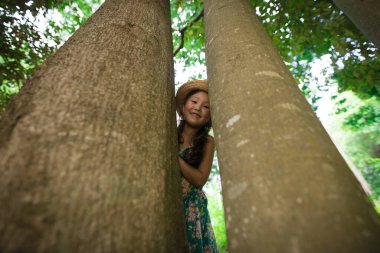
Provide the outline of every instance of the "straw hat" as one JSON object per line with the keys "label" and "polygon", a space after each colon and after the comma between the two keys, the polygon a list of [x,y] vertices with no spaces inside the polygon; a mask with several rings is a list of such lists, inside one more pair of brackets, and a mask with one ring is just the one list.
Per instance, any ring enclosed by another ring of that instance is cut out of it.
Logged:
{"label": "straw hat", "polygon": [[203,91],[207,93],[208,93],[208,85],[206,80],[194,80],[185,83],[179,88],[176,95],[176,99],[177,111],[180,116],[182,116],[182,108],[185,103],[186,98],[189,93],[195,90]]}

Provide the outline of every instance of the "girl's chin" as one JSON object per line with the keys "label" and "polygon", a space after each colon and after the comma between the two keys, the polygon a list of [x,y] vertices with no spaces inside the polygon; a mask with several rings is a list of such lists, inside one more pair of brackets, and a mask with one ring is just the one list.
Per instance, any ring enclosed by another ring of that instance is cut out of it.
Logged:
{"label": "girl's chin", "polygon": [[206,123],[204,124],[196,122],[186,121],[186,123],[189,127],[199,129],[205,125],[206,125]]}

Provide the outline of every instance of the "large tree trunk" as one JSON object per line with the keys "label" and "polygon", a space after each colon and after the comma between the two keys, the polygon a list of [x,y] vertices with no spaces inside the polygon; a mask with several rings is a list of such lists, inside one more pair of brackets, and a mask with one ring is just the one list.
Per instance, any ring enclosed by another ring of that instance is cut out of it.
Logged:
{"label": "large tree trunk", "polygon": [[380,31],[379,27],[380,21],[380,1],[378,0],[333,0],[334,2],[347,16],[357,27],[361,32],[367,36],[370,41],[374,43],[377,48],[380,49]]}
{"label": "large tree trunk", "polygon": [[274,253],[295,252],[320,253],[353,252],[380,252],[380,227],[379,218],[363,190],[342,158],[277,53],[266,33],[246,0],[205,0],[206,52],[207,71],[209,79],[211,108],[216,139],[216,144],[220,161],[227,232],[230,252],[247,252]]}
{"label": "large tree trunk", "polygon": [[52,57],[41,68],[11,103],[0,124],[0,204],[0,252],[156,252],[183,252],[185,236],[177,159],[172,50],[169,0],[131,1],[108,0],[78,32]]}

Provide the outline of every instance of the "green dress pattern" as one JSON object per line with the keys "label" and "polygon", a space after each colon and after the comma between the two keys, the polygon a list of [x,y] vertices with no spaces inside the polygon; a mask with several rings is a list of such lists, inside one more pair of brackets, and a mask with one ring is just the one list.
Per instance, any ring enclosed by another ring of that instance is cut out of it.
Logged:
{"label": "green dress pattern", "polygon": [[[185,216],[186,228],[187,244],[191,253],[218,253],[217,245],[212,227],[210,218],[209,213],[207,207],[207,198],[204,192],[190,183],[182,176],[182,193]],[[190,148],[186,148],[179,152],[179,156],[188,162],[186,158],[186,153]]]}

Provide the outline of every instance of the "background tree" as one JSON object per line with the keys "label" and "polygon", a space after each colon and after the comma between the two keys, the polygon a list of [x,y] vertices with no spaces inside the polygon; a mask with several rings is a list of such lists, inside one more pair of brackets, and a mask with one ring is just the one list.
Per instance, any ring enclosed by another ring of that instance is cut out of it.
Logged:
{"label": "background tree", "polygon": [[345,12],[345,13],[368,38],[375,44],[377,48],[380,48],[380,31],[376,28],[376,24],[380,21],[380,12],[378,11],[380,8],[380,2],[375,0],[368,0],[359,2],[354,0],[334,0],[334,2],[339,8]]}

